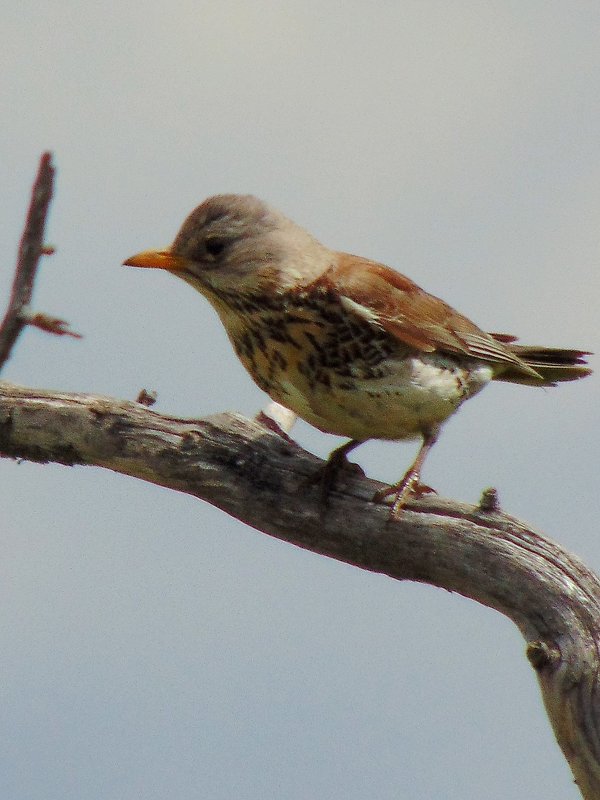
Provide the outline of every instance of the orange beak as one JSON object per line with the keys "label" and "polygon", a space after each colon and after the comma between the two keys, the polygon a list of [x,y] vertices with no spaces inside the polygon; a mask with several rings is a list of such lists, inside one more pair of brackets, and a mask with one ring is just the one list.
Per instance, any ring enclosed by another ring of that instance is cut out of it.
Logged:
{"label": "orange beak", "polygon": [[167,250],[149,250],[137,254],[129,258],[123,262],[123,265],[144,268],[159,268],[173,272],[184,271],[187,267],[188,263],[186,259],[173,254]]}

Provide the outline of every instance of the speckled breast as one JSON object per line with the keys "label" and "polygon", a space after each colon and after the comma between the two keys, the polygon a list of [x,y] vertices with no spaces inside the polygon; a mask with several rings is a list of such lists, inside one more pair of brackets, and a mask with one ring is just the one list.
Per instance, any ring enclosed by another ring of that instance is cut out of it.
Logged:
{"label": "speckled breast", "polygon": [[456,358],[439,353],[425,354],[407,346],[376,325],[349,313],[330,292],[285,295],[274,299],[224,296],[226,306],[217,308],[238,356],[259,387],[271,397],[323,431],[361,440],[372,438],[403,439],[416,437],[429,427],[443,422],[466,399],[483,387],[492,377],[492,370],[478,362],[458,363]]}

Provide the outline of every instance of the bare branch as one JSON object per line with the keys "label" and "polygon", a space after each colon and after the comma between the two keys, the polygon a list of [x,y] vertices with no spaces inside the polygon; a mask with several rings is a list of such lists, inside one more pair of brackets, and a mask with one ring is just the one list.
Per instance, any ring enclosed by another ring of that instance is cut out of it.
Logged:
{"label": "bare branch", "polygon": [[41,313],[31,313],[30,306],[34,283],[41,255],[52,255],[54,248],[44,244],[45,224],[53,191],[54,169],[51,162],[51,154],[47,152],[41,156],[38,174],[34,183],[27,218],[21,240],[9,304],[0,328],[0,369],[5,364],[20,333],[25,325],[30,324],[58,335],[68,335],[80,338],[79,334],[69,331],[66,322]]}
{"label": "bare branch", "polygon": [[479,508],[430,497],[413,502],[396,521],[390,520],[388,509],[369,500],[379,484],[350,472],[325,511],[319,503],[319,491],[306,482],[321,462],[263,425],[228,413],[200,420],[182,420],[158,415],[141,405],[103,397],[32,390],[0,382],[0,455],[37,461],[100,466],[196,496],[215,505],[261,531],[298,546],[396,579],[426,582],[462,594],[503,613],[513,620],[528,642],[527,655],[536,672],[554,731],[585,799],[600,798],[600,580],[577,559],[524,524],[498,511],[497,500],[489,491]]}
{"label": "bare branch", "polygon": [[49,249],[44,247],[44,231],[47,214],[53,190],[54,169],[51,163],[51,154],[47,152],[41,156],[38,174],[34,184],[26,222],[20,245],[16,269],[9,304],[3,321],[0,327],[0,369],[8,359],[13,346],[21,331],[28,321],[26,312],[32,297],[33,287],[40,256]]}

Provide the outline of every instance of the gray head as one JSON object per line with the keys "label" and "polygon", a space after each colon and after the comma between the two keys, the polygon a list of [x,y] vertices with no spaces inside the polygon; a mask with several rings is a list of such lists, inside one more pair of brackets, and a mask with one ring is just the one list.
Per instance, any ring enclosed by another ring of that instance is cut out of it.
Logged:
{"label": "gray head", "polygon": [[282,214],[254,196],[227,194],[214,196],[206,200],[192,212],[184,222],[169,251],[173,264],[170,268],[209,297],[220,290],[254,294],[263,291],[281,291],[309,283],[322,274],[332,261],[331,253],[309,234]]}
{"label": "gray head", "polygon": [[215,263],[223,258],[226,252],[250,243],[263,245],[269,233],[276,229],[284,220],[283,216],[252,195],[223,194],[210,197],[189,214],[179,231],[171,248],[171,252],[196,263]]}
{"label": "gray head", "polygon": [[205,295],[216,305],[224,292],[254,295],[266,292],[280,293],[292,288],[299,288],[312,282],[325,272],[335,259],[335,255],[303,229],[256,197],[249,195],[224,194],[208,198],[187,217],[169,250],[145,251],[124,262],[130,266],[162,268],[179,276]]}

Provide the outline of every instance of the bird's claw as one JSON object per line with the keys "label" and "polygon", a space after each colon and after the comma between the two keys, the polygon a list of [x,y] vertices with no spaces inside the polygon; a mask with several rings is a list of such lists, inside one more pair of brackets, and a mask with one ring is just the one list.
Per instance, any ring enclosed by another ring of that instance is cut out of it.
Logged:
{"label": "bird's claw", "polygon": [[395,484],[385,487],[377,491],[373,497],[373,502],[380,503],[388,498],[392,498],[390,513],[390,518],[397,519],[406,504],[411,498],[419,498],[426,494],[432,493],[437,494],[436,490],[427,485],[420,483],[420,474],[417,472],[409,471],[400,481]]}

